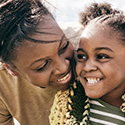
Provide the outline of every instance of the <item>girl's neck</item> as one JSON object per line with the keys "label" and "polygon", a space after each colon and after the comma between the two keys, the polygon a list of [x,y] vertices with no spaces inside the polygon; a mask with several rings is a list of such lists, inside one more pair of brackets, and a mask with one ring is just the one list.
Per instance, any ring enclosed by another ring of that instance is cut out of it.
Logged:
{"label": "girl's neck", "polygon": [[104,96],[100,98],[102,100],[107,103],[112,105],[116,107],[120,107],[122,105],[123,101],[121,97],[123,96],[117,96],[119,95],[115,96],[106,95],[108,96]]}

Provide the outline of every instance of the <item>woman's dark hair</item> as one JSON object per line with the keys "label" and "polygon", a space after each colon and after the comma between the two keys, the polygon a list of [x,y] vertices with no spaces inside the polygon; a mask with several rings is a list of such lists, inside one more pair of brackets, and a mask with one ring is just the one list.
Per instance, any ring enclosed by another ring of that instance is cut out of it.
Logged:
{"label": "woman's dark hair", "polygon": [[17,47],[23,43],[21,42],[25,39],[27,39],[34,42],[41,42],[43,41],[36,40],[29,37],[27,36],[36,32],[38,33],[40,31],[37,31],[36,26],[43,18],[44,21],[44,16],[51,13],[49,13],[49,12],[43,4],[38,0],[2,0],[4,1],[0,2],[0,59],[7,63],[11,63],[11,59],[12,60],[16,58],[16,54],[14,52],[16,48]]}
{"label": "woman's dark hair", "polygon": [[124,11],[116,10],[118,9],[113,9],[110,4],[106,3],[93,3],[88,7],[84,10],[84,11],[80,13],[80,20],[81,24],[85,27],[89,22],[96,18],[102,23],[104,23],[110,27],[111,27],[113,31],[114,31],[120,36],[119,38],[122,42],[124,46],[125,44],[125,16],[123,12]]}

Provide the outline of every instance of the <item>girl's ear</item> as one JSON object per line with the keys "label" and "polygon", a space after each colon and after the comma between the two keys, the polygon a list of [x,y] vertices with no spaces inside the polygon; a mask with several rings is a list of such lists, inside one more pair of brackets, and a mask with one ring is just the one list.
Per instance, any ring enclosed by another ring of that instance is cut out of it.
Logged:
{"label": "girl's ear", "polygon": [[17,76],[19,76],[19,73],[14,70],[10,65],[10,64],[5,63],[1,62],[2,65],[10,75]]}

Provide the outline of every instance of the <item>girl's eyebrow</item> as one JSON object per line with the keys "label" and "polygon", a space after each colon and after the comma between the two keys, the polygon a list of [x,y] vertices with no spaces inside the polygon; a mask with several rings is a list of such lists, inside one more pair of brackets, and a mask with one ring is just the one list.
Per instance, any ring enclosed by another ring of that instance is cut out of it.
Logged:
{"label": "girl's eyebrow", "polygon": [[99,47],[95,49],[96,51],[99,50],[106,50],[110,51],[114,53],[114,51],[107,47]]}
{"label": "girl's eyebrow", "polygon": [[85,52],[84,49],[80,48],[79,48],[75,51],[79,52],[80,51]]}

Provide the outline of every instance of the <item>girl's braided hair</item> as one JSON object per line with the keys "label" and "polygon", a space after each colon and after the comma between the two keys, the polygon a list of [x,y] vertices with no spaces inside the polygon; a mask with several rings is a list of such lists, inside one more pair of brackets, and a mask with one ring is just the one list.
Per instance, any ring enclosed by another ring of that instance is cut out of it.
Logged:
{"label": "girl's braided hair", "polygon": [[35,40],[28,37],[28,35],[33,33],[36,32],[37,32],[36,27],[40,20],[44,19],[44,15],[50,14],[49,13],[48,11],[39,0],[2,0],[0,3],[0,57],[3,61],[7,63],[11,63],[10,61],[16,58],[16,54],[14,53],[16,48],[17,47],[22,44],[22,40],[24,39],[28,39],[34,42],[35,42]]}
{"label": "girl's braided hair", "polygon": [[[117,38],[121,41],[121,44],[125,46],[125,15],[123,11],[117,10],[112,8],[110,4],[106,3],[92,3],[91,6],[87,7],[84,11],[80,13],[80,20],[81,24],[85,27],[88,23],[95,19],[97,20],[95,21],[99,21],[103,24],[105,24],[109,26],[112,30],[113,31],[117,34]],[[125,92],[122,97],[123,101],[123,103],[120,107],[120,109],[123,111],[121,112],[125,112]]]}
{"label": "girl's braided hair", "polygon": [[[74,83],[70,86],[69,90],[68,90],[61,92],[59,91],[55,96],[54,102],[52,107],[51,110],[50,117],[49,115],[50,123],[51,125],[55,125],[59,124],[66,125],[89,125],[89,114],[90,110],[89,99],[86,95],[84,90],[79,80],[77,78]],[[124,35],[125,33],[125,18],[123,12],[111,8],[111,5],[107,3],[93,3],[88,7],[84,10],[84,11],[80,13],[81,21],[80,21],[81,23],[84,27],[92,20],[97,18],[98,21],[101,21],[101,23],[105,23],[109,25],[115,31],[121,35],[120,40],[122,40],[124,45],[125,41]],[[124,112],[125,112],[125,95],[121,98],[123,98],[124,102],[120,109]]]}
{"label": "girl's braided hair", "polygon": [[121,41],[122,44],[125,45],[125,16],[123,12],[124,11],[121,11],[117,9],[113,9],[110,4],[106,3],[92,3],[91,6],[87,7],[84,11],[80,13],[80,22],[84,27],[91,21],[96,18],[102,23],[104,23],[110,27],[112,28],[112,30],[118,34],[119,34],[119,37],[118,37]]}

